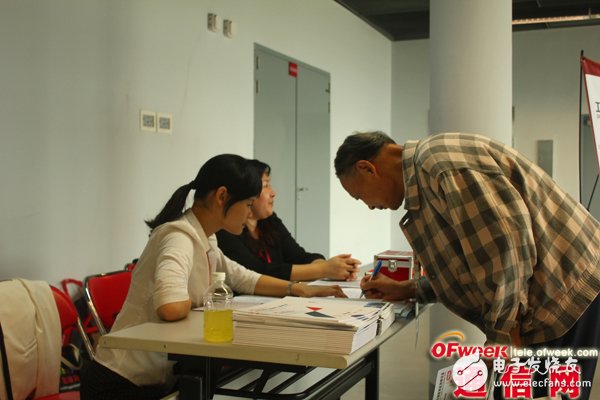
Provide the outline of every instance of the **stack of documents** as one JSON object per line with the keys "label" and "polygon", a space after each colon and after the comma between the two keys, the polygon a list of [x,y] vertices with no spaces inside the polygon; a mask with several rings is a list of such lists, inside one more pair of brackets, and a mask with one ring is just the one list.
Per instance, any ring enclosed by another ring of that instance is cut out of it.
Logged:
{"label": "stack of documents", "polygon": [[376,301],[351,301],[340,299],[285,297],[285,298],[273,300],[266,303],[235,310],[233,316],[235,323],[233,344],[275,347],[290,349],[341,354],[350,354],[364,345],[390,326],[395,316],[390,303]]}
{"label": "stack of documents", "polygon": [[377,335],[381,334],[390,327],[395,320],[396,314],[392,304],[390,303],[383,303],[382,307],[378,321],[378,330]]}
{"label": "stack of documents", "polygon": [[351,299],[358,299],[362,296],[362,291],[360,287],[360,280],[348,281],[338,281],[323,279],[314,281],[308,283],[309,285],[322,286],[327,286],[336,285],[340,286],[347,297]]}

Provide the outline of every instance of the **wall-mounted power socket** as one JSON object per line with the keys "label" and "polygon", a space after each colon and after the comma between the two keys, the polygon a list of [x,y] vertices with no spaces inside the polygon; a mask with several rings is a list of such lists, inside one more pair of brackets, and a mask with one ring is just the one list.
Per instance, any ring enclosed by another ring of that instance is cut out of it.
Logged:
{"label": "wall-mounted power socket", "polygon": [[221,17],[216,14],[212,13],[209,13],[207,17],[207,26],[209,31],[213,32],[217,32],[221,31],[222,27],[222,21]]}
{"label": "wall-mounted power socket", "polygon": [[173,128],[172,123],[173,125],[173,118],[171,113],[167,113],[159,112],[157,114],[157,131],[160,133],[168,133],[168,134],[172,133]]}
{"label": "wall-mounted power socket", "polygon": [[226,37],[230,38],[234,38],[237,32],[237,23],[233,21],[229,20],[224,20],[223,23],[223,33]]}
{"label": "wall-mounted power socket", "polygon": [[156,112],[147,110],[140,110],[140,130],[145,131],[149,131],[156,132],[157,128],[157,117]]}

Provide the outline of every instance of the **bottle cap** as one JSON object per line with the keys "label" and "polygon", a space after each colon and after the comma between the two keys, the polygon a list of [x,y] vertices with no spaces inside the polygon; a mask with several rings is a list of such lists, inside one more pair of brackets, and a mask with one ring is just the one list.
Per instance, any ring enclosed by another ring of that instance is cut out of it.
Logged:
{"label": "bottle cap", "polygon": [[226,273],[224,272],[214,272],[213,271],[212,276],[213,281],[220,281],[218,280],[224,281],[226,276]]}

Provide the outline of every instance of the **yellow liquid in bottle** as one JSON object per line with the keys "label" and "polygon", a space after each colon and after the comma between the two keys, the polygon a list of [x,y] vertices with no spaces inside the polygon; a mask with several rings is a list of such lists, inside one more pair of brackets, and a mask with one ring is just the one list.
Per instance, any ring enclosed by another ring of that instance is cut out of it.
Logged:
{"label": "yellow liquid in bottle", "polygon": [[230,342],[233,338],[233,330],[232,309],[226,310],[204,311],[204,339],[208,342]]}

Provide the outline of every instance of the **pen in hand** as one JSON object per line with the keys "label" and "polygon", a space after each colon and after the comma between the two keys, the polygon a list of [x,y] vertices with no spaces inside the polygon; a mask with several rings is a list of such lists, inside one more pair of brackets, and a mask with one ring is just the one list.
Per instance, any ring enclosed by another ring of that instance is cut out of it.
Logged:
{"label": "pen in hand", "polygon": [[[380,270],[382,266],[382,260],[379,260],[376,265],[373,271],[368,280],[370,281],[371,280],[376,277]],[[363,298],[365,295],[365,291],[363,290],[361,294],[360,298]]]}

